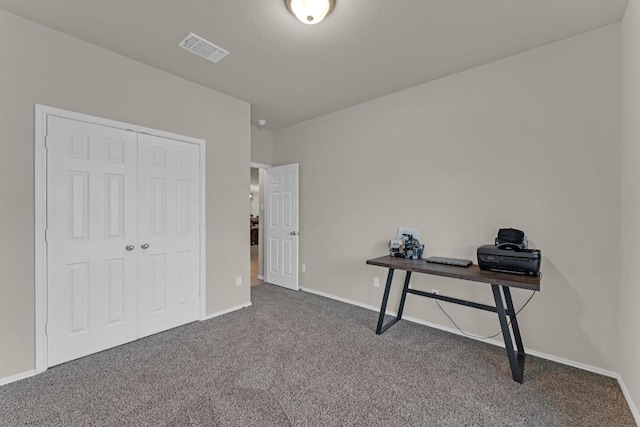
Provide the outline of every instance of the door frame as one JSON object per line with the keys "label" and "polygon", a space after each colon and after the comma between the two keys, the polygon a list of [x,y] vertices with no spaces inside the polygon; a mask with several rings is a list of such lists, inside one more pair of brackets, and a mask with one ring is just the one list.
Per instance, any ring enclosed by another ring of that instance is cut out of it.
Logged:
{"label": "door frame", "polygon": [[47,340],[46,335],[48,276],[47,271],[47,244],[46,240],[47,218],[47,160],[46,151],[47,117],[52,116],[156,136],[199,145],[200,151],[200,285],[199,289],[200,307],[200,320],[204,320],[206,316],[206,189],[206,144],[205,140],[98,117],[47,106],[35,104],[34,171],[35,201],[35,333],[35,367],[36,374],[47,370]]}
{"label": "door frame", "polygon": [[[266,276],[264,271],[264,267],[266,258],[266,253],[267,247],[264,243],[265,233],[265,228],[266,218],[263,213],[260,223],[259,221],[259,231],[263,235],[259,239],[259,257],[261,258],[262,262],[263,269],[262,273],[257,276],[258,279],[265,281]],[[250,162],[250,168],[256,168],[260,170],[265,170],[272,167],[271,165],[260,163],[254,162]],[[260,204],[263,208],[265,204],[265,194],[260,194]],[[262,193],[266,193],[266,191],[262,191]]]}

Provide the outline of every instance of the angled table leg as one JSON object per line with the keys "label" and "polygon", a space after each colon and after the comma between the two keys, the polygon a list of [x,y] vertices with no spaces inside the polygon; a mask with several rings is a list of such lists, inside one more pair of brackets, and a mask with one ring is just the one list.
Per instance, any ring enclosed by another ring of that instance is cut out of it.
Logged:
{"label": "angled table leg", "polygon": [[512,328],[517,350],[518,357],[525,356],[525,352],[520,333],[515,310],[512,299],[509,287],[503,287],[503,292],[505,297],[507,312],[510,318],[511,322],[511,330]]}
{"label": "angled table leg", "polygon": [[398,321],[398,318],[391,320],[387,324],[383,326],[384,318],[388,301],[391,286],[394,272],[394,268],[389,268],[383,298],[380,311],[376,330],[376,334],[381,334]]}
{"label": "angled table leg", "polygon": [[505,347],[511,368],[513,380],[519,383],[523,383],[523,377],[525,357],[524,351],[517,323],[516,316],[510,296],[510,293],[507,287],[503,287],[507,301],[507,306],[514,330],[514,336],[518,349],[518,353],[515,353],[511,337],[511,333],[507,319],[507,312],[505,309],[499,285],[491,284],[496,306],[497,312],[499,319],[505,344]]}
{"label": "angled table leg", "polygon": [[393,277],[394,269],[390,267],[388,274],[379,317],[376,332],[377,335],[381,334],[401,319],[411,276],[411,271],[406,272],[402,295],[398,311],[396,318],[391,320],[385,325],[383,325],[390,290]]}
{"label": "angled table leg", "polygon": [[397,320],[401,320],[404,308],[407,293],[409,286],[411,276],[411,272],[410,271],[406,271],[405,279],[403,287],[403,290],[397,316]]}

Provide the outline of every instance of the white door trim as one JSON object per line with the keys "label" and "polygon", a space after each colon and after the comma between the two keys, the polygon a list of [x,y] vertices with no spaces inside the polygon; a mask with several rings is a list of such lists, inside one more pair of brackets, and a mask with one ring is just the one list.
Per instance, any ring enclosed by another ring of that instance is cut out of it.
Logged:
{"label": "white door trim", "polygon": [[254,162],[250,162],[250,166],[251,168],[266,169],[271,167],[273,166],[265,164]]}
{"label": "white door trim", "polygon": [[195,144],[199,145],[200,153],[200,320],[204,320],[206,316],[206,219],[205,211],[206,203],[206,145],[205,140],[176,134],[126,123],[36,104],[35,109],[35,139],[34,143],[35,213],[35,363],[36,373],[44,372],[47,368],[47,343],[46,334],[47,304],[47,247],[46,240],[47,202],[46,198],[47,172],[47,162],[45,142],[45,138],[47,131],[47,116],[53,116],[136,132]]}
{"label": "white door trim", "polygon": [[[262,274],[257,274],[257,279],[261,280],[265,280],[266,275],[264,271],[264,267],[266,258],[266,251],[267,245],[263,244],[266,236],[265,229],[265,224],[266,218],[264,214],[264,207],[266,202],[265,197],[265,192],[263,187],[260,192],[259,211],[259,215],[262,215],[262,219],[259,223],[259,241],[258,245],[259,255],[259,266],[262,265]],[[256,168],[263,171],[267,169],[272,167],[272,165],[254,162],[250,162],[250,168]]]}

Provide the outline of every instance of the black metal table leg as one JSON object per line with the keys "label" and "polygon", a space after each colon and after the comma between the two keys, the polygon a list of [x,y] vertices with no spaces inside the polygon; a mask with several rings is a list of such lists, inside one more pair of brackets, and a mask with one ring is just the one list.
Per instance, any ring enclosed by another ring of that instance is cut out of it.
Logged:
{"label": "black metal table leg", "polygon": [[[525,357],[524,353],[520,354],[516,354],[514,350],[506,312],[505,310],[499,285],[491,284],[496,306],[497,312],[499,319],[505,344],[505,347],[509,361],[514,381],[521,383],[523,382],[524,363]],[[506,303],[512,307],[508,308],[513,315],[512,317],[510,313],[510,317],[515,318],[515,311],[513,311],[512,304]],[[519,346],[522,344],[519,334],[514,332]]]}
{"label": "black metal table leg", "polygon": [[522,341],[517,320],[516,313],[513,303],[509,287],[503,287],[503,291],[505,298],[506,303],[507,311],[511,320],[511,328],[513,332],[514,337],[519,358],[525,355],[525,350]]}
{"label": "black metal table leg", "polygon": [[411,276],[411,272],[407,270],[405,277],[404,285],[399,307],[397,316],[397,320],[401,320],[404,307],[407,293],[409,286]]}
{"label": "black metal table leg", "polygon": [[397,318],[391,321],[383,327],[384,318],[389,295],[393,277],[394,272],[394,268],[389,268],[386,283],[385,289],[381,306],[376,332],[378,335],[382,333],[396,322],[397,322]]}

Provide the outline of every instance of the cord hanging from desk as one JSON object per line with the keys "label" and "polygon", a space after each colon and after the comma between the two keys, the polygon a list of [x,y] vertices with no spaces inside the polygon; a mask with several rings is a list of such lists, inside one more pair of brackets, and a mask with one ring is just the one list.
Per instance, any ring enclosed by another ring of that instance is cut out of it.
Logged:
{"label": "cord hanging from desk", "polygon": [[[468,333],[462,330],[448,313],[444,309],[440,304],[438,300],[434,300],[437,305],[443,313],[451,322],[460,333],[466,336],[471,338],[485,340],[493,338],[503,333],[501,329],[496,333],[490,336],[484,337]],[[535,294],[534,290],[522,307],[516,311],[516,317],[522,311],[533,298]],[[511,326],[511,320],[510,318],[507,325]]]}
{"label": "cord hanging from desk", "polygon": [[[478,266],[460,267],[427,263],[422,260],[416,260],[385,256],[365,261],[367,264],[387,268],[388,273],[376,329],[376,334],[380,335],[401,319],[407,295],[415,295],[443,301],[496,313],[500,324],[513,380],[519,383],[523,383],[526,355],[516,316],[524,307],[516,311],[511,294],[510,288],[516,288],[527,289],[535,292],[540,290],[540,277],[480,270]],[[475,302],[417,290],[410,287],[410,281],[413,273],[419,273],[447,277],[469,281],[490,284],[494,299],[495,306]],[[396,317],[384,324],[387,304],[395,270],[405,270],[405,278],[401,297]]]}

